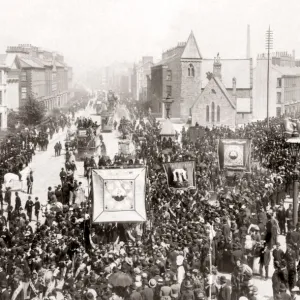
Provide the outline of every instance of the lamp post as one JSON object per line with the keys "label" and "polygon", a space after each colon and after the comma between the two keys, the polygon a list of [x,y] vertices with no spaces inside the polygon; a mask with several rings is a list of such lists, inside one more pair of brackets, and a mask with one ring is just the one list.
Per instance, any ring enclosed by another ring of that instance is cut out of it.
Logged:
{"label": "lamp post", "polygon": [[300,137],[298,132],[294,131],[291,138],[288,139],[287,142],[289,144],[289,148],[291,155],[293,158],[294,169],[293,178],[293,222],[295,226],[298,222],[298,204],[299,184],[299,172],[297,168],[297,160],[300,150]]}
{"label": "lamp post", "polygon": [[170,117],[170,112],[171,106],[174,101],[175,100],[171,98],[169,94],[168,94],[166,98],[162,101],[165,105],[166,111],[166,118],[169,119]]}

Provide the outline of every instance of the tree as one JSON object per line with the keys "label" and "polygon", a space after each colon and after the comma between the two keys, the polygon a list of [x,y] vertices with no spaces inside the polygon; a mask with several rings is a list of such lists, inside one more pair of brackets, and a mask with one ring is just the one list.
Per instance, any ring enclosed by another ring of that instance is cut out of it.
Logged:
{"label": "tree", "polygon": [[24,106],[21,107],[19,113],[21,121],[22,122],[26,125],[36,125],[40,123],[44,117],[46,112],[44,105],[42,103],[31,97],[29,97]]}
{"label": "tree", "polygon": [[9,111],[7,119],[7,127],[11,130],[15,130],[16,128],[16,126],[20,121],[19,113],[15,111],[11,110],[12,111]]}

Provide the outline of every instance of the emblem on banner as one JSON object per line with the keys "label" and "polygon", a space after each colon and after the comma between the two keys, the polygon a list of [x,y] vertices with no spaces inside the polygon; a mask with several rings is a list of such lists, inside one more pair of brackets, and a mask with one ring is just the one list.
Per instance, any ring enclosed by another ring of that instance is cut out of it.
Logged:
{"label": "emblem on banner", "polygon": [[243,154],[244,145],[224,145],[224,165],[227,166],[243,166],[244,163]]}

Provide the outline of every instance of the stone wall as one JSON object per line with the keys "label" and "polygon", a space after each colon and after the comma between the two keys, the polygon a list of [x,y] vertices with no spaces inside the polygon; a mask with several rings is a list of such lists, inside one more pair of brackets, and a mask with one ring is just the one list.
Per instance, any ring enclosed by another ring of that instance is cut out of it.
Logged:
{"label": "stone wall", "polygon": [[[181,87],[181,100],[180,113],[180,117],[186,121],[190,114],[190,110],[196,100],[199,96],[201,92],[201,61],[187,61],[183,60],[181,63],[182,76]],[[195,72],[195,77],[188,76],[188,68],[190,64],[193,64]]]}
{"label": "stone wall", "polygon": [[[231,105],[213,78],[207,85],[195,104],[192,109],[192,123],[194,126],[196,122],[202,126],[210,126],[208,127],[217,126],[228,126],[234,129],[236,120],[236,110]],[[215,122],[212,122],[212,102],[216,103],[215,104]],[[220,122],[217,122],[217,110],[218,104],[220,107]],[[209,107],[209,122],[206,121],[206,110],[207,104]],[[215,93],[212,91],[214,89]]]}

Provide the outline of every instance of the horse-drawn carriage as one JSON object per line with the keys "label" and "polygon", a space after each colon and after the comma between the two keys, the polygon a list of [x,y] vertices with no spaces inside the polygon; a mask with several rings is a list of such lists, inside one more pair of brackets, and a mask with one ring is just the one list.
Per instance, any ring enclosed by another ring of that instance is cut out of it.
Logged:
{"label": "horse-drawn carriage", "polygon": [[98,138],[97,136],[93,134],[93,130],[91,130],[84,128],[78,128],[76,137],[77,141],[77,150],[75,154],[76,161],[77,160],[81,160],[85,157],[97,156],[99,151],[100,143],[96,143]]}

